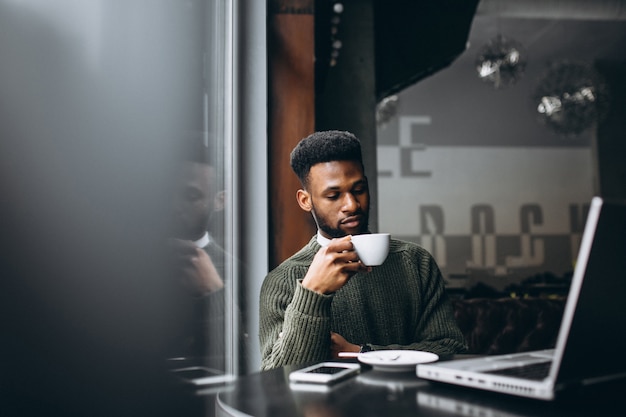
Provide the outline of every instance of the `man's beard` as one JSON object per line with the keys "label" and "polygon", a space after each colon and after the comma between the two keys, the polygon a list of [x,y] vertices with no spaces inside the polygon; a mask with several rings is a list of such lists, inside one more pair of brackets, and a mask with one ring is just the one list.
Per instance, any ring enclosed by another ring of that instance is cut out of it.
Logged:
{"label": "man's beard", "polygon": [[[332,238],[338,238],[346,236],[346,232],[338,228],[333,227],[327,222],[325,218],[317,215],[314,205],[313,205],[311,213],[317,225],[318,229],[325,233]],[[360,226],[359,234],[366,233],[368,230],[368,223],[369,217],[367,212],[360,211],[353,214],[362,215],[362,222]]]}

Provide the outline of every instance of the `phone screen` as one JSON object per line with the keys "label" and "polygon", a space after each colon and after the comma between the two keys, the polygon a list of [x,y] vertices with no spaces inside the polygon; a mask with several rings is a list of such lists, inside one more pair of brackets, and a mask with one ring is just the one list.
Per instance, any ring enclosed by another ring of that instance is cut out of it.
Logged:
{"label": "phone screen", "polygon": [[175,369],[170,372],[182,381],[198,386],[216,385],[229,383],[235,380],[235,376],[214,369],[197,366]]}
{"label": "phone screen", "polygon": [[356,374],[360,371],[360,364],[324,362],[290,372],[289,378],[291,382],[299,382],[320,383],[327,384],[335,382]]}
{"label": "phone screen", "polygon": [[307,371],[307,373],[328,374],[335,374],[346,370],[346,368],[339,367],[321,366],[323,367],[318,367]]}
{"label": "phone screen", "polygon": [[219,373],[205,368],[191,368],[187,369],[184,369],[172,371],[177,375],[182,378],[187,379],[197,379],[202,378],[219,375]]}

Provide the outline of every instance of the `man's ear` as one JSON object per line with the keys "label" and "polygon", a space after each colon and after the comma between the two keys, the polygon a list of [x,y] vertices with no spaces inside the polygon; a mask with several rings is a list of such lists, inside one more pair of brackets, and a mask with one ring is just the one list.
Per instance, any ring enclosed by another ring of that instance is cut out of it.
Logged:
{"label": "man's ear", "polygon": [[300,207],[305,211],[310,212],[312,209],[311,198],[310,194],[306,191],[302,189],[299,189],[296,194],[297,201]]}
{"label": "man's ear", "polygon": [[226,191],[224,190],[220,190],[222,191],[217,192],[214,198],[214,211],[217,212],[224,210],[226,202],[225,203],[226,197]]}

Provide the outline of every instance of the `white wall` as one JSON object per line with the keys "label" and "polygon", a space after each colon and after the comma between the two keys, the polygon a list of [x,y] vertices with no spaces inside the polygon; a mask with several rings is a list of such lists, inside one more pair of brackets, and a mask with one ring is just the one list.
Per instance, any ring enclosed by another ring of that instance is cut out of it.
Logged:
{"label": "white wall", "polygon": [[[510,18],[479,16],[474,19],[467,50],[449,67],[421,81],[398,94],[397,107],[392,116],[378,127],[379,228],[401,238],[418,242],[431,251],[442,268],[445,276],[500,276],[502,284],[547,271],[560,275],[572,269],[588,203],[594,194],[593,127],[576,136],[563,137],[540,123],[531,96],[544,75],[549,62],[567,60],[591,62],[604,59],[614,59],[626,45],[626,27],[620,22]],[[499,33],[517,40],[527,49],[527,63],[524,74],[516,84],[498,90],[478,79],[475,60],[480,48]]]}

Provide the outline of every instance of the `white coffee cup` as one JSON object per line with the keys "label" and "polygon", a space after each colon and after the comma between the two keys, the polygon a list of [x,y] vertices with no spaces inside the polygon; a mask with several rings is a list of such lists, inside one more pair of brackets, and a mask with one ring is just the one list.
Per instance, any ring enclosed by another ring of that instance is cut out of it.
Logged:
{"label": "white coffee cup", "polygon": [[389,249],[390,237],[390,233],[373,233],[371,234],[363,234],[350,236],[352,243],[362,263],[367,266],[377,266],[382,264],[385,260],[388,254]]}

